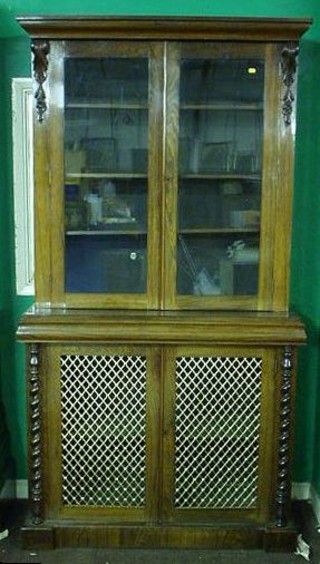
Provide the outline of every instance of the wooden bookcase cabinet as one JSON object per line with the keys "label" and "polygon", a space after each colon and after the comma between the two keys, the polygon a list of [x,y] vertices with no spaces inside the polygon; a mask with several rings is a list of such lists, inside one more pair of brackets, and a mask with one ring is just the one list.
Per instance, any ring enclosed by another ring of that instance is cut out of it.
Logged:
{"label": "wooden bookcase cabinet", "polygon": [[290,519],[290,446],[296,346],[305,340],[301,321],[288,313],[288,298],[297,43],[308,24],[305,20],[57,18],[20,18],[20,24],[31,34],[36,92],[35,125],[36,304],[21,320],[17,337],[28,344],[30,497],[33,516],[22,532],[25,546],[95,545],[100,546],[262,547],[272,549],[294,546],[295,532]]}

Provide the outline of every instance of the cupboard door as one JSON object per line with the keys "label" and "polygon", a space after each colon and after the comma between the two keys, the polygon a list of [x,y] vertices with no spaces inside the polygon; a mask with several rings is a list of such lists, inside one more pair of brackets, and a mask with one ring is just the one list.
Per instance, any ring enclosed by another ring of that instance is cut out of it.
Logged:
{"label": "cupboard door", "polygon": [[157,349],[150,350],[136,347],[76,346],[65,345],[60,347],[48,347],[47,361],[51,376],[45,384],[46,410],[48,414],[46,444],[48,454],[45,474],[47,498],[47,518],[93,518],[102,517],[107,521],[124,520],[128,522],[155,521],[157,514],[158,468],[159,391],[156,369],[159,355]]}
{"label": "cupboard door", "polygon": [[[52,302],[74,306],[125,307],[157,307],[159,300],[158,266],[159,254],[154,251],[159,247],[158,188],[161,184],[162,164],[162,47],[155,44],[75,41],[65,43],[64,48],[53,44],[53,55],[50,63],[52,124],[56,124],[54,142],[61,145],[58,153],[51,144],[49,157],[52,161],[51,212],[57,225],[53,226],[52,245]],[[48,227],[43,220],[42,229]]]}
{"label": "cupboard door", "polygon": [[274,358],[272,353],[259,350],[223,348],[219,350],[202,347],[180,347],[176,349],[167,349],[166,354],[164,458],[164,485],[163,510],[166,521],[189,522],[195,520],[206,522],[218,519],[264,522],[268,520],[273,485],[272,470],[272,442],[274,434]]}
{"label": "cupboard door", "polygon": [[167,305],[178,308],[200,308],[215,307],[249,309],[264,308],[272,290],[272,261],[264,239],[268,235],[272,247],[272,228],[268,223],[268,215],[273,208],[275,196],[270,184],[271,173],[265,168],[272,166],[265,142],[266,131],[270,131],[272,114],[276,110],[277,93],[270,79],[278,69],[265,45],[206,44],[182,45],[172,45],[168,52],[167,130],[170,141],[166,155],[166,193],[172,215],[168,212],[168,229],[173,216],[176,227],[167,240]]}

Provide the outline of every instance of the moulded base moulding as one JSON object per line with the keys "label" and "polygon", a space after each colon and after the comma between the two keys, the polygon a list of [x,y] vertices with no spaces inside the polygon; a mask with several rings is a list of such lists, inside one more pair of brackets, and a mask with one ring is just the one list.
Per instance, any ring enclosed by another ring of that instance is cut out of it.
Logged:
{"label": "moulded base moulding", "polygon": [[21,532],[22,544],[23,549],[51,549],[63,547],[128,548],[190,548],[213,549],[262,549],[272,552],[283,551],[294,552],[297,542],[297,531],[293,524],[285,527],[242,526],[234,524],[226,524],[214,526],[119,526],[107,526],[87,523],[64,525],[58,524],[48,526],[48,524],[23,527]]}

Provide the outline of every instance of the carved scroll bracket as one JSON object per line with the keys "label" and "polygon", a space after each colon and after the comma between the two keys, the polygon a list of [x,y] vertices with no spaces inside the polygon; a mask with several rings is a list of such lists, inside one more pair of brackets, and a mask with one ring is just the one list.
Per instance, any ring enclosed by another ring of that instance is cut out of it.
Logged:
{"label": "carved scroll bracket", "polygon": [[30,345],[29,368],[29,395],[30,429],[30,496],[32,505],[33,523],[37,525],[43,522],[42,513],[42,447],[41,424],[41,390],[39,374],[39,345],[34,343]]}
{"label": "carved scroll bracket", "polygon": [[290,438],[291,395],[292,379],[292,346],[286,346],[284,350],[284,354],[282,362],[282,378],[280,404],[279,454],[278,463],[278,481],[276,499],[276,525],[283,528],[287,522],[286,508],[289,495],[289,460]]}
{"label": "carved scroll bracket", "polygon": [[34,56],[33,59],[33,66],[34,76],[38,84],[38,87],[35,94],[36,101],[36,105],[38,116],[39,122],[43,122],[43,116],[46,110],[47,110],[46,95],[44,88],[44,84],[47,78],[48,62],[48,57],[50,50],[50,45],[48,41],[42,40],[34,40],[31,45],[31,49]]}
{"label": "carved scroll bracket", "polygon": [[282,112],[284,120],[285,125],[287,126],[291,125],[291,119],[293,108],[294,97],[293,90],[293,86],[297,69],[297,57],[300,49],[296,46],[288,46],[283,49],[281,55],[281,67],[282,79],[285,86],[285,91],[284,95],[282,99]]}

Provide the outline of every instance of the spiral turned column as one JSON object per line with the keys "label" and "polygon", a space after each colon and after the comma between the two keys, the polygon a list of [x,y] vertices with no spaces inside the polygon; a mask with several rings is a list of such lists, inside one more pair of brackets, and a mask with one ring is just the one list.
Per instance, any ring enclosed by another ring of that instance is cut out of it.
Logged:
{"label": "spiral turned column", "polygon": [[278,468],[278,479],[276,499],[276,525],[283,528],[287,523],[287,517],[286,512],[288,498],[290,494],[289,472],[290,430],[291,406],[292,370],[292,347],[286,346],[284,349],[284,354],[282,362],[282,376],[280,402],[280,416],[279,439]]}
{"label": "spiral turned column", "polygon": [[39,344],[31,344],[30,348],[29,365],[29,402],[30,424],[29,432],[30,448],[30,498],[32,506],[33,524],[39,524],[43,521],[42,510],[42,454],[41,417],[41,389],[39,373]]}

